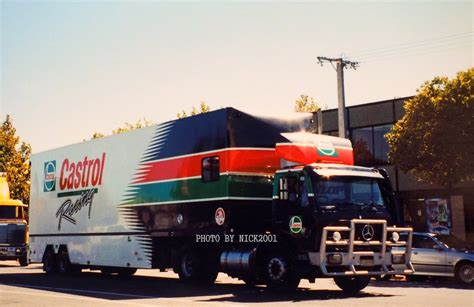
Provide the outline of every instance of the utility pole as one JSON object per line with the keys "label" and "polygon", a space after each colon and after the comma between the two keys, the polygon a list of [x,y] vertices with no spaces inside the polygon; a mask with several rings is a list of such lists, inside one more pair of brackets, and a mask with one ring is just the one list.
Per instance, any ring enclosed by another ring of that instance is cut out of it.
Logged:
{"label": "utility pole", "polygon": [[[344,79],[343,68],[351,68],[355,70],[359,64],[358,62],[353,62],[339,58],[331,58],[318,56],[320,57],[317,57],[319,65],[323,66],[324,62],[329,62],[336,71],[337,72],[338,102],[338,125],[339,137],[347,138],[347,127],[348,129],[347,120],[347,115],[345,105]],[[336,67],[334,67],[334,62],[336,63]]]}

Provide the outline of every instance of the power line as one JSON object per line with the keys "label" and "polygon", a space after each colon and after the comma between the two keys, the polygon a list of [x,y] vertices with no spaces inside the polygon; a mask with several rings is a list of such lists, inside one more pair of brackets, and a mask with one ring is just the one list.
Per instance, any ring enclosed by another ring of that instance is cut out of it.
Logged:
{"label": "power line", "polygon": [[375,54],[387,52],[397,50],[411,48],[419,46],[435,44],[439,44],[441,42],[446,42],[468,38],[473,36],[473,31],[468,31],[470,32],[465,32],[452,35],[436,37],[433,37],[429,39],[414,41],[395,45],[377,48],[365,49],[364,50],[348,52],[349,55],[358,57],[362,56],[366,56],[370,54]]}
{"label": "power line", "polygon": [[435,42],[425,45],[414,46],[384,51],[376,53],[363,55],[358,57],[361,60],[374,57],[385,56],[389,55],[394,54],[417,52],[424,50],[434,49],[441,48],[446,46],[450,46],[469,43],[472,43],[472,41],[458,40],[457,41],[453,41],[449,43],[447,42]]}
{"label": "power line", "polygon": [[405,52],[393,54],[387,54],[379,56],[370,57],[366,59],[363,59],[359,62],[364,63],[371,63],[381,61],[385,61],[397,58],[398,59],[410,57],[414,56],[418,56],[432,54],[436,54],[452,50],[465,48],[466,47],[472,47],[472,42],[467,44],[445,46],[441,48],[431,48],[424,50],[413,50],[409,52]]}

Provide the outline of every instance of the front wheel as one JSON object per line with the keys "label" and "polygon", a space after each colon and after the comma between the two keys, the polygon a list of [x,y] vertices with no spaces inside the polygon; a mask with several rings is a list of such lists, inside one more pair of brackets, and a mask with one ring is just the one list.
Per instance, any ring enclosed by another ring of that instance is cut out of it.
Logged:
{"label": "front wheel", "polygon": [[474,281],[474,268],[473,264],[469,263],[462,263],[456,270],[456,277],[459,282],[463,284],[472,284]]}
{"label": "front wheel", "polygon": [[347,277],[343,276],[345,277],[335,277],[334,280],[337,286],[341,289],[342,289],[345,294],[350,295],[355,295],[357,294],[368,285],[370,281],[370,277],[368,276],[361,276]]}
{"label": "front wheel", "polygon": [[24,256],[23,256],[19,258],[19,262],[20,266],[24,267],[27,266],[28,266],[28,260],[26,255]]}
{"label": "front wheel", "polygon": [[293,291],[297,289],[300,281],[300,279],[292,273],[290,266],[286,258],[282,256],[274,255],[266,258],[264,269],[264,275],[266,283],[269,288],[273,290],[278,290]]}

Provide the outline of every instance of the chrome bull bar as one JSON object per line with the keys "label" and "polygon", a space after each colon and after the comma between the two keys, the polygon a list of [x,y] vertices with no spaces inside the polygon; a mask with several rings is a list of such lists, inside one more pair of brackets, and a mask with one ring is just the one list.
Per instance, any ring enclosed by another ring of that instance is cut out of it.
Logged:
{"label": "chrome bull bar", "polygon": [[[310,253],[309,257],[312,263],[319,266],[322,273],[327,276],[343,276],[366,275],[401,274],[411,274],[415,271],[410,261],[413,229],[408,227],[387,227],[387,222],[384,220],[358,219],[356,220],[351,220],[350,227],[342,226],[328,226],[323,228],[319,253]],[[382,240],[356,240],[356,224],[373,225],[382,225]],[[407,241],[397,241],[387,240],[387,233],[402,232],[407,233]],[[328,240],[328,235],[330,232],[349,233],[349,240],[345,239],[337,240]],[[342,260],[340,264],[328,264],[327,257],[332,254],[340,254]],[[356,266],[366,267],[368,265],[362,262],[364,257],[371,259],[369,267],[382,267],[381,271],[373,269],[365,270],[356,269]],[[327,246],[339,246],[347,249],[347,252],[327,252]],[[406,263],[392,263],[393,255],[398,256],[404,256],[405,262]],[[355,246],[364,246],[370,248],[370,251],[356,251]],[[401,266],[405,264],[406,269],[394,269],[392,265]],[[328,268],[338,268],[337,272],[329,271]],[[343,271],[339,271],[342,266],[350,269]],[[398,247],[403,248],[403,250],[392,250]],[[387,247],[391,247],[391,251],[387,252]]]}

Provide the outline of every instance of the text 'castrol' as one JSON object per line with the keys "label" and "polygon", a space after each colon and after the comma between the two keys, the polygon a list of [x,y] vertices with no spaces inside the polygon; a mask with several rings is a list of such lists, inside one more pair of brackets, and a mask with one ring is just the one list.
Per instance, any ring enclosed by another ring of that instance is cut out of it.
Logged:
{"label": "text 'castrol'", "polygon": [[62,163],[60,173],[59,185],[61,190],[70,189],[86,188],[90,186],[94,187],[100,185],[101,185],[105,161],[106,159],[106,153],[104,152],[100,158],[91,159],[86,155],[82,161],[70,161],[69,159],[65,159]]}

